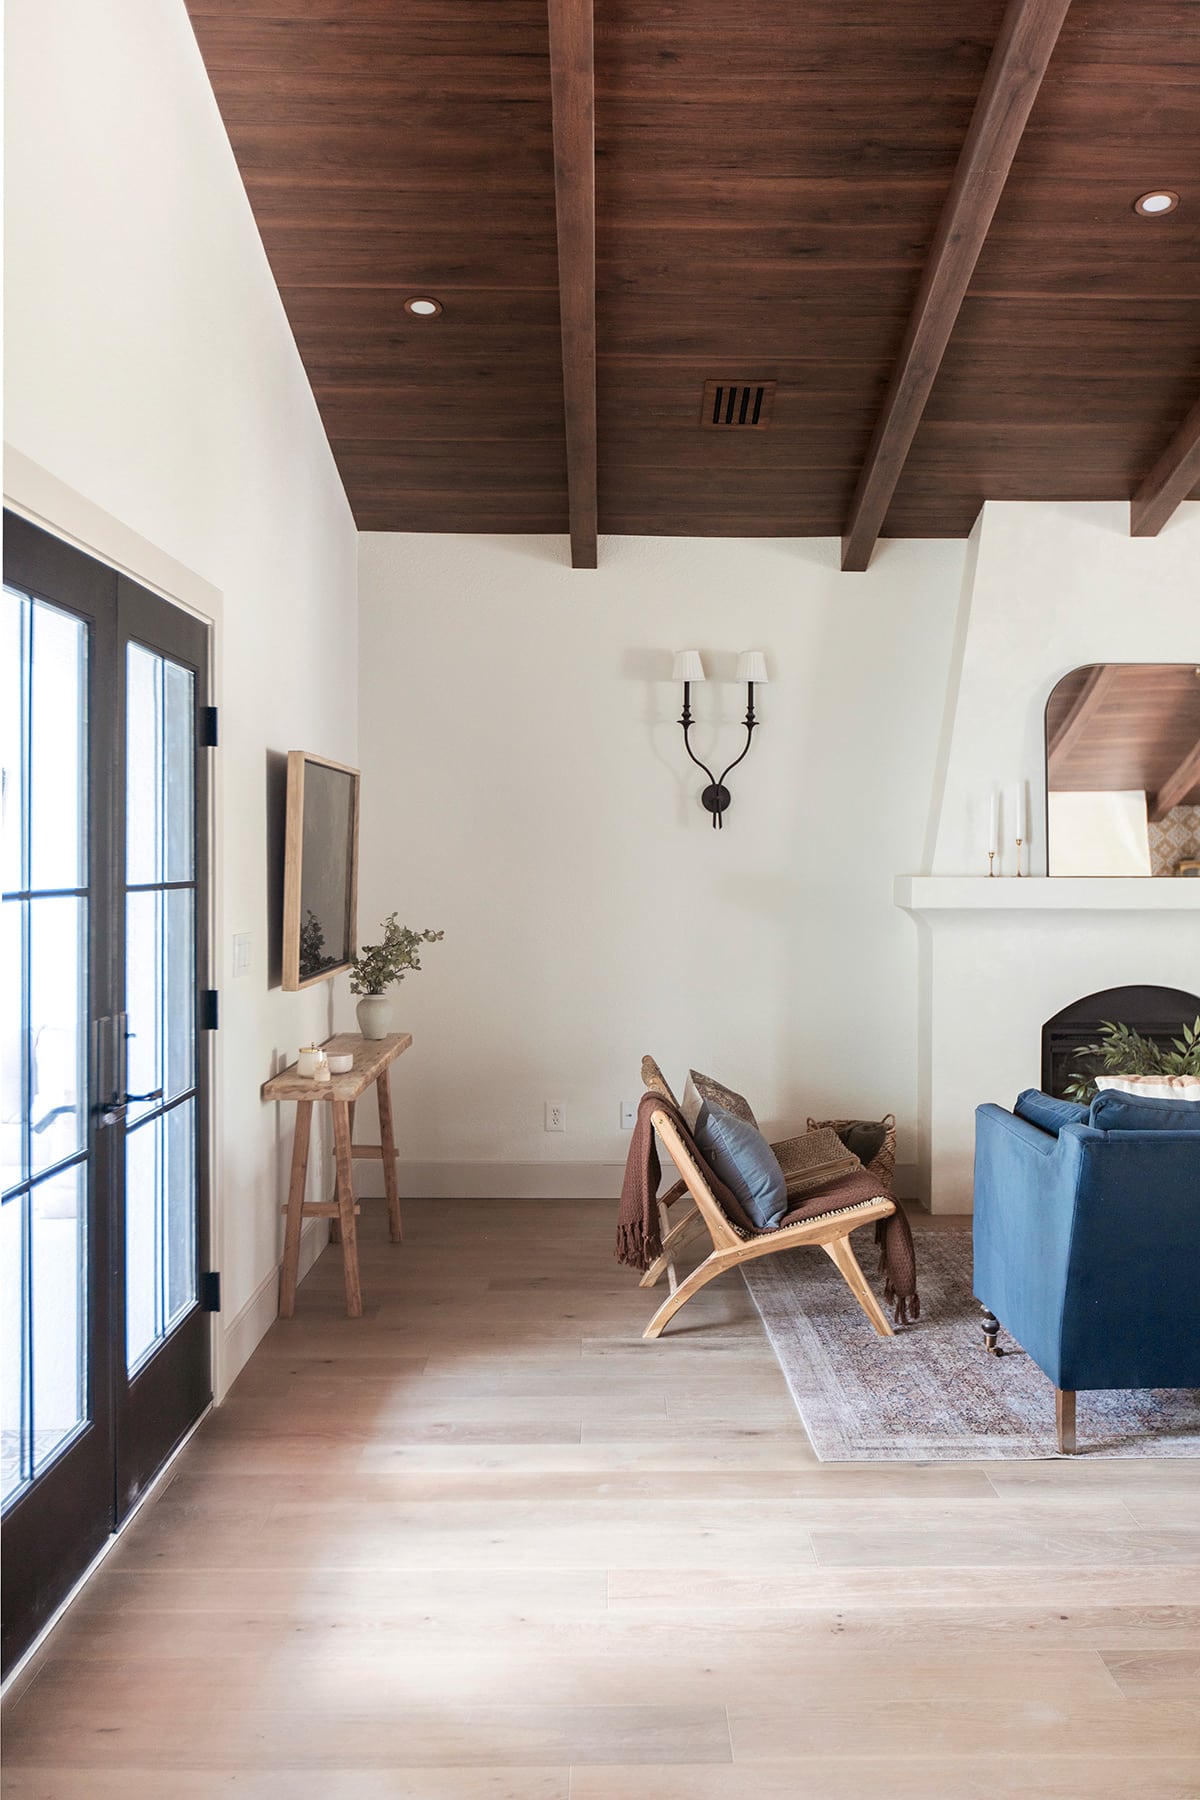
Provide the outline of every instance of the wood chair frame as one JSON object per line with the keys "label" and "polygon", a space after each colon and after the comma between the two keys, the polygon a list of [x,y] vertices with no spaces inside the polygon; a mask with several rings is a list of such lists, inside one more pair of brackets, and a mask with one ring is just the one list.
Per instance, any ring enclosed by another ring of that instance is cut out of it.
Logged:
{"label": "wood chair frame", "polygon": [[[689,1192],[682,1180],[677,1180],[657,1201],[662,1252],[648,1268],[639,1281],[640,1287],[653,1288],[666,1272],[670,1292],[674,1293],[678,1286],[674,1257],[681,1246],[704,1222],[695,1204],[689,1206],[684,1216],[672,1227],[669,1210]],[[641,1071],[644,1087],[659,1093],[678,1109],[679,1102],[655,1060],[648,1055],[642,1058]]]}
{"label": "wood chair frame", "polygon": [[[712,1246],[710,1254],[682,1281],[674,1284],[642,1335],[647,1339],[657,1338],[677,1311],[713,1278],[749,1260],[802,1246],[820,1246],[831,1259],[879,1336],[894,1336],[892,1325],[867,1282],[848,1239],[855,1229],[891,1215],[897,1209],[894,1200],[881,1196],[759,1234],[745,1234],[732,1224],[714,1195],[706,1177],[666,1112],[654,1109],[652,1123],[682,1177],[682,1186],[690,1195],[696,1208],[663,1239],[663,1254],[642,1279],[641,1286],[653,1285],[667,1260],[699,1220],[708,1231]],[[658,1203],[664,1208],[675,1194],[674,1188]]]}

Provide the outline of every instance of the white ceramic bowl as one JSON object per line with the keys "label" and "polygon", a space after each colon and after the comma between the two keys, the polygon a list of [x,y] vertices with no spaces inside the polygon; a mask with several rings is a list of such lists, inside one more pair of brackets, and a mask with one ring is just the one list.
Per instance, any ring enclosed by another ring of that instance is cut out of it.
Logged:
{"label": "white ceramic bowl", "polygon": [[328,1066],[331,1074],[336,1075],[348,1073],[353,1069],[354,1059],[352,1053],[337,1053],[328,1055]]}

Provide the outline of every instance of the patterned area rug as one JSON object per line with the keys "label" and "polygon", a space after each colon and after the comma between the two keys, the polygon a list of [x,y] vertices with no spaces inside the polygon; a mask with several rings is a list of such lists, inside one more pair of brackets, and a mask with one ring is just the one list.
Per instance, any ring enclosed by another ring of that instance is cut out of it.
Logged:
{"label": "patterned area rug", "polygon": [[[967,1461],[1056,1457],[1053,1387],[1026,1354],[986,1355],[982,1348],[981,1311],[971,1292],[971,1222],[964,1218],[960,1227],[913,1225],[923,1318],[885,1341],[877,1338],[827,1256],[808,1248],[750,1263],[742,1270],[815,1451],[822,1461]],[[1095,1457],[1200,1457],[1200,1392],[1180,1390],[1105,1390],[1078,1394],[1077,1433],[1080,1454]],[[874,1285],[875,1249],[869,1231],[859,1233],[855,1250]],[[1011,1351],[1018,1348],[1004,1332],[999,1342]]]}

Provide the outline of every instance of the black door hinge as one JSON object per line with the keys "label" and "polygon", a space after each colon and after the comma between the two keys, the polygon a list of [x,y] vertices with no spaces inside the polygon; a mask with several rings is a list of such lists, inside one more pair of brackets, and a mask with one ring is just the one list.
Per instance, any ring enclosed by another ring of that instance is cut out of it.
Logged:
{"label": "black door hinge", "polygon": [[218,709],[214,706],[206,706],[201,709],[201,742],[206,747],[217,747],[219,742],[218,733]]}
{"label": "black door hinge", "polygon": [[206,1272],[201,1275],[200,1294],[201,1310],[212,1313],[219,1313],[221,1309],[221,1272]]}
{"label": "black door hinge", "polygon": [[201,990],[200,999],[200,1029],[207,1031],[215,1031],[219,1029],[219,990],[210,988]]}

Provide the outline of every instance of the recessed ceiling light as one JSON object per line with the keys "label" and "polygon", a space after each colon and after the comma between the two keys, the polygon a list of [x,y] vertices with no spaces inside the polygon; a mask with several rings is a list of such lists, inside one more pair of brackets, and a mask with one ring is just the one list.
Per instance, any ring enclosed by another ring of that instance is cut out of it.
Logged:
{"label": "recessed ceiling light", "polygon": [[410,314],[421,317],[433,317],[439,315],[443,312],[443,307],[441,302],[431,297],[425,296],[418,296],[405,299],[404,308]]}
{"label": "recessed ceiling light", "polygon": [[1153,190],[1141,195],[1133,204],[1133,210],[1143,216],[1159,216],[1175,210],[1179,203],[1179,194],[1170,190]]}

